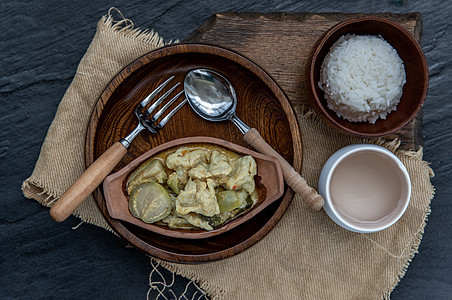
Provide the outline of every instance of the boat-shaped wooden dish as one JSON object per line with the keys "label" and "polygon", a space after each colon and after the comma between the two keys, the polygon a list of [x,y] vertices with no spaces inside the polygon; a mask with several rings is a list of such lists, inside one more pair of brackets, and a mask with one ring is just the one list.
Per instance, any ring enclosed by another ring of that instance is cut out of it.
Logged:
{"label": "boat-shaped wooden dish", "polygon": [[[131,223],[159,234],[177,238],[198,239],[211,237],[225,232],[232,229],[249,220],[282,196],[284,192],[284,184],[282,172],[279,162],[276,158],[264,155],[227,141],[210,137],[190,137],[171,141],[158,146],[147,152],[136,159],[117,172],[108,176],[103,183],[103,189],[108,211],[111,217]],[[206,145],[216,145],[242,155],[250,155],[255,159],[257,166],[257,174],[255,177],[256,187],[259,197],[258,202],[247,212],[228,222],[209,231],[205,230],[193,230],[173,229],[166,226],[146,223],[135,217],[129,212],[128,203],[129,198],[126,191],[126,185],[130,174],[145,161],[149,158],[161,152],[183,146],[187,146]]]}

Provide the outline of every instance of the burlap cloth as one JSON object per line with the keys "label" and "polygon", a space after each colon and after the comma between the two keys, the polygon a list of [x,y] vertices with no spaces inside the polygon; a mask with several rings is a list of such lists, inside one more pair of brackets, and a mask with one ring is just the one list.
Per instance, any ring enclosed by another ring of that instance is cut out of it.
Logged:
{"label": "burlap cloth", "polygon": [[[161,264],[171,271],[194,280],[211,298],[218,299],[369,299],[389,298],[391,292],[403,276],[420,243],[434,193],[430,178],[433,174],[427,163],[422,160],[422,149],[416,152],[397,151],[397,142],[378,142],[396,153],[408,169],[412,182],[412,198],[406,213],[395,225],[381,232],[372,234],[356,234],[343,229],[330,220],[324,211],[312,212],[296,195],[286,213],[273,230],[260,242],[238,255],[221,261],[199,265],[180,265],[151,259],[152,264]],[[50,207],[77,178],[84,170],[84,137],[90,114],[93,107],[104,88],[121,69],[143,54],[163,45],[162,39],[154,32],[135,29],[129,19],[116,22],[108,14],[99,21],[96,34],[78,67],[76,75],[60,103],[54,120],[49,129],[33,173],[23,184],[24,195]],[[321,123],[312,111],[298,117],[303,142],[304,160],[302,174],[311,186],[317,187],[320,170],[328,157],[341,147],[354,143],[369,142],[348,137],[337,133]],[[74,214],[84,221],[111,230],[98,209],[93,198],[89,197]],[[158,288],[151,280],[150,290]]]}

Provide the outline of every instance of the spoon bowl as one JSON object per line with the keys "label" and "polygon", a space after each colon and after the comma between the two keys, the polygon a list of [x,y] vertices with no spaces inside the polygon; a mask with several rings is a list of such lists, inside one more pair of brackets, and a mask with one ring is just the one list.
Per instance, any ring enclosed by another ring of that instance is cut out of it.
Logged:
{"label": "spoon bowl", "polygon": [[250,128],[235,115],[235,111],[237,106],[237,97],[234,89],[229,81],[222,75],[214,71],[206,69],[194,69],[187,74],[184,81],[184,90],[189,103],[193,110],[201,117],[209,121],[223,121],[230,120],[245,134]]}

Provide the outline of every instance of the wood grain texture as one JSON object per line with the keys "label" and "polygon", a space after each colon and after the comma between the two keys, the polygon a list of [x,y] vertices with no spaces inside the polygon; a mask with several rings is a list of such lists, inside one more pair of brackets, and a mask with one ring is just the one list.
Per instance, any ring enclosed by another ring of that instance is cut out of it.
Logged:
{"label": "wood grain texture", "polygon": [[[133,113],[136,106],[153,90],[170,76],[175,76],[174,83],[182,82],[189,71],[196,68],[208,68],[223,74],[235,88],[238,100],[236,114],[246,123],[259,131],[264,139],[299,172],[302,164],[302,143],[299,129],[294,112],[286,96],[272,78],[252,62],[234,52],[214,46],[191,44],[178,44],[156,50],[136,60],[117,75],[103,92],[92,114],[87,132],[85,154],[87,167],[111,145],[128,134],[136,126],[137,120]],[[153,256],[170,261],[189,263],[217,260],[237,254],[257,242],[273,228],[285,212],[293,197],[293,191],[286,187],[283,196],[262,211],[249,221],[220,235],[197,241],[174,238],[158,234],[129,223],[120,221],[111,217],[108,213],[101,187],[94,192],[94,196],[104,216],[114,230],[132,245]],[[218,138],[249,148],[242,135],[232,122],[208,122],[200,117],[186,104],[157,135],[146,131],[137,136],[123,159],[113,171],[117,171],[136,158],[154,147],[175,139],[196,136],[206,136]],[[182,89],[181,85],[173,92],[173,96]]]}
{"label": "wood grain texture", "polygon": [[[295,13],[291,14],[283,13],[220,13],[213,16],[204,24],[194,31],[187,41],[209,43],[233,49],[252,60],[268,72],[276,81],[288,96],[295,111],[301,114],[309,105],[309,95],[306,87],[305,68],[310,52],[315,44],[328,29],[342,21],[352,18],[369,15],[360,13]],[[416,118],[399,131],[385,137],[389,139],[400,138],[402,142],[401,149],[417,149],[422,143],[422,136],[420,130],[422,119],[422,114],[418,114]],[[422,22],[420,13],[396,14],[382,13],[372,15],[384,17],[397,22],[405,28],[419,41],[422,31]]]}

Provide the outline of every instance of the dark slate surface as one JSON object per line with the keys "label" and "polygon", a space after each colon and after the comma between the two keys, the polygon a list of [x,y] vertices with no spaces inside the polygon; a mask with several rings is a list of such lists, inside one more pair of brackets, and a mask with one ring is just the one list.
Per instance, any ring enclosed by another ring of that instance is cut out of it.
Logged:
{"label": "dark slate surface", "polygon": [[[48,210],[34,201],[24,198],[20,189],[22,181],[31,174],[47,130],[56,111],[58,104],[75,73],[77,65],[87,48],[95,32],[97,22],[113,5],[118,8],[139,27],[155,29],[165,39],[183,39],[214,13],[226,11],[247,12],[422,12],[424,31],[421,43],[429,64],[430,76],[430,89],[424,108],[423,132],[425,151],[425,160],[429,161],[436,174],[433,180],[436,190],[431,213],[420,248],[405,276],[392,294],[392,299],[452,299],[451,236],[452,220],[451,189],[452,105],[450,54],[451,37],[448,33],[452,2],[440,0],[430,1],[367,1],[296,0],[250,1],[233,0],[229,1],[136,1],[82,1],[55,0],[23,1],[1,0],[0,5],[0,87],[1,115],[0,157],[1,183],[0,236],[0,298],[36,299],[40,298],[73,299],[144,299],[148,290],[148,277],[152,268],[149,258],[136,250],[122,248],[113,234],[85,223],[73,231],[79,221],[73,217],[60,225],[49,219]],[[178,276],[173,286],[177,294],[183,293],[187,281]],[[158,297],[155,291],[150,293],[149,299]],[[188,296],[196,290],[191,285]]]}

